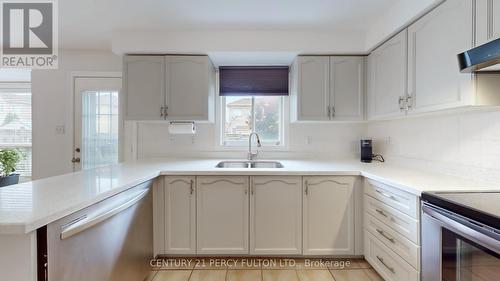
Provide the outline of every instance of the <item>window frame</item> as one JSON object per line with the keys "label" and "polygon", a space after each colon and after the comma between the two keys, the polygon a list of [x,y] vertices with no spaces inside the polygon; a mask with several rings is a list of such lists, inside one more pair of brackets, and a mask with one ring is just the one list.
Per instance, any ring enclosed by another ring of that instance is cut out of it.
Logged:
{"label": "window frame", "polygon": [[[30,109],[32,113],[33,101],[32,86],[31,82],[0,82],[0,95],[4,93],[9,93],[9,92],[13,93],[17,92],[22,93],[29,92],[31,101],[31,108]],[[21,177],[20,182],[24,181],[29,180],[33,177],[33,122],[33,116],[31,116],[31,144],[8,145],[4,145],[0,143],[0,149],[9,148],[31,148],[31,157],[30,161],[31,161],[30,165],[31,169],[30,168],[29,174],[21,174],[20,177]]]}
{"label": "window frame", "polygon": [[[228,143],[224,143],[225,110],[226,112],[225,103],[225,96],[216,95],[216,135],[215,133],[216,140],[216,149],[226,151],[248,151],[248,140],[240,141],[235,141]],[[278,145],[272,142],[261,141],[262,145],[259,149],[261,151],[289,151],[288,141],[289,131],[289,96],[280,96],[281,100],[281,137],[280,144]]]}

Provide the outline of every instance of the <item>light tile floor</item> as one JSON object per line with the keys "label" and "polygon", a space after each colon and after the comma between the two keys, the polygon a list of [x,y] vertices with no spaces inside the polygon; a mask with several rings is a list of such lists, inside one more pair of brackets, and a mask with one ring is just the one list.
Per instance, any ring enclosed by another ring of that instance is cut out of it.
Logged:
{"label": "light tile floor", "polygon": [[322,260],[331,262],[322,264],[319,259],[305,259],[241,258],[206,258],[202,259],[190,258],[173,259],[169,258],[165,258],[151,271],[146,281],[384,281],[371,266],[364,259],[342,259]]}

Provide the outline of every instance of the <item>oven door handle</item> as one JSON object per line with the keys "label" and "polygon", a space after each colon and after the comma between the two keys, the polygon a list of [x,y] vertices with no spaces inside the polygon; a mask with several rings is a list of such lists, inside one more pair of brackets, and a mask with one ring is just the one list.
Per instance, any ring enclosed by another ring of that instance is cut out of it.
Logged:
{"label": "oven door handle", "polygon": [[427,205],[423,205],[422,208],[423,212],[435,220],[443,227],[455,233],[480,245],[497,253],[500,253],[500,241],[474,229],[458,221],[453,219],[432,207]]}
{"label": "oven door handle", "polygon": [[64,227],[60,234],[60,239],[63,240],[67,239],[79,233],[84,231],[89,228],[100,223],[125,210],[132,206],[146,196],[149,190],[148,189],[142,190],[134,194],[124,202],[120,202],[119,205],[112,206],[112,207],[95,215],[88,217],[84,217],[83,219],[75,221],[75,223],[68,225]]}

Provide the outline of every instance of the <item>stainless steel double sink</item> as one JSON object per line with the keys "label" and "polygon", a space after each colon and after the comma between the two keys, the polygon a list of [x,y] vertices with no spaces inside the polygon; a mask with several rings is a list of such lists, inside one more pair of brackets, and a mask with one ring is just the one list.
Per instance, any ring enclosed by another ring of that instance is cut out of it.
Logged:
{"label": "stainless steel double sink", "polygon": [[284,167],[282,163],[277,161],[271,161],[251,160],[236,160],[232,161],[223,161],[219,162],[216,166],[216,168],[262,168],[266,169],[273,168],[282,168]]}

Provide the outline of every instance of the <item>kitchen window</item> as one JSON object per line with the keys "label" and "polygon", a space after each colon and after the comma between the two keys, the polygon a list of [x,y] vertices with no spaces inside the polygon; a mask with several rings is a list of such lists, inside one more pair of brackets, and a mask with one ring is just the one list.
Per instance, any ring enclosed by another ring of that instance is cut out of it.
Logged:
{"label": "kitchen window", "polygon": [[247,146],[249,135],[253,132],[260,134],[260,140],[264,147],[277,147],[284,146],[284,136],[285,132],[284,119],[285,100],[288,95],[288,78],[289,74],[288,67],[278,66],[261,66],[255,67],[250,66],[236,67],[219,67],[219,94],[221,97],[221,144],[224,146]]}
{"label": "kitchen window", "polygon": [[244,146],[248,145],[248,137],[253,132],[257,132],[260,136],[263,146],[283,146],[284,142],[284,124],[283,120],[284,98],[279,96],[228,96],[222,98],[223,111],[222,118],[222,144],[225,146]]}
{"label": "kitchen window", "polygon": [[23,158],[17,167],[16,173],[20,174],[22,178],[27,179],[31,178],[32,170],[32,133],[31,100],[31,87],[30,83],[0,83],[0,149],[13,148],[20,150],[23,154]]}

